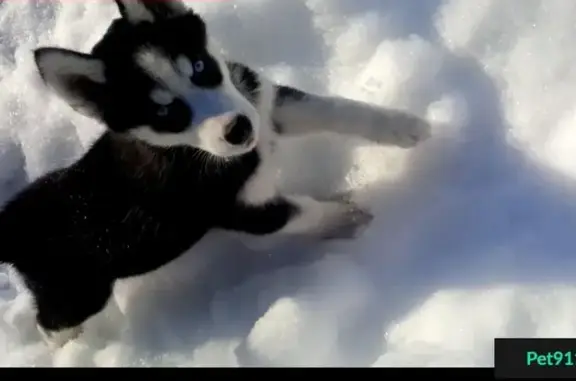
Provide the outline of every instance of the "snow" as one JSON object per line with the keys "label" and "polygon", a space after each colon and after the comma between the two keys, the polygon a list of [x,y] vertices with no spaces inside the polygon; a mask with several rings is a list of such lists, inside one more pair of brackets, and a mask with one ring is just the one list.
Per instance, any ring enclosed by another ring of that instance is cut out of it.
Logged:
{"label": "snow", "polygon": [[[11,271],[0,272],[0,366],[492,366],[493,337],[556,337],[576,335],[576,256],[572,255],[576,240],[576,128],[576,3],[563,0],[244,0],[240,1],[190,1],[191,5],[207,19],[210,29],[230,56],[257,67],[271,76],[311,91],[336,94],[406,109],[427,116],[434,124],[434,137],[414,150],[386,149],[355,140],[324,136],[286,141],[279,149],[285,160],[281,182],[283,189],[322,195],[338,189],[356,189],[358,201],[373,208],[376,218],[364,236],[354,241],[305,246],[291,242],[256,250],[239,245],[233,236],[214,232],[189,254],[153,274],[119,283],[107,312],[90,320],[82,337],[51,353],[35,329],[30,298]],[[46,171],[73,162],[100,132],[102,127],[76,114],[42,87],[34,69],[30,50],[40,45],[53,44],[85,51],[91,47],[117,12],[111,1],[26,1],[0,2],[0,202]]]}

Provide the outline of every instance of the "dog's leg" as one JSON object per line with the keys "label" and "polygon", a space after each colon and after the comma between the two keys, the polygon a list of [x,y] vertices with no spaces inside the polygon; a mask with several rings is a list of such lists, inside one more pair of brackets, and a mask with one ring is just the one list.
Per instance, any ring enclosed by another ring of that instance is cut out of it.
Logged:
{"label": "dog's leg", "polygon": [[37,310],[37,327],[46,343],[53,349],[57,349],[63,346],[69,341],[78,337],[82,332],[82,324],[89,318],[104,309],[112,293],[112,287],[111,283],[99,280],[87,283],[86,279],[77,282],[71,280],[65,286],[60,279],[57,284],[44,283],[33,292]]}
{"label": "dog's leg", "polygon": [[346,199],[338,200],[320,201],[307,196],[279,196],[267,202],[257,205],[239,203],[233,212],[228,214],[221,219],[220,228],[260,236],[287,235],[306,236],[317,239],[351,239],[357,237],[363,228],[369,224],[373,218],[372,214]]}
{"label": "dog's leg", "polygon": [[430,136],[430,127],[427,122],[416,116],[406,112],[377,106],[345,98],[332,96],[323,96],[307,93],[291,87],[283,86],[276,86],[274,106],[272,114],[279,134],[290,135],[298,135],[325,131],[341,134],[361,137],[380,144],[397,146],[405,148],[413,147]]}
{"label": "dog's leg", "polygon": [[375,106],[370,104],[335,96],[322,96],[308,93],[292,87],[274,84],[263,75],[244,65],[236,62],[228,62],[233,82],[240,92],[256,106],[262,114],[270,114],[277,134],[288,136],[301,135],[310,133],[327,132],[361,137],[380,144],[404,147],[412,147],[430,136],[430,126],[426,121],[412,114],[398,110]]}

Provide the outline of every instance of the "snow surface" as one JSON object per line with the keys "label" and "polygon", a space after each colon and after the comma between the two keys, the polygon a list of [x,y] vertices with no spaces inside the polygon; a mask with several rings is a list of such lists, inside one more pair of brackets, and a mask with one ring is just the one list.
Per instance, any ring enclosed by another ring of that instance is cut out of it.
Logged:
{"label": "snow surface", "polygon": [[[287,158],[282,177],[284,189],[324,195],[338,188],[357,189],[359,201],[374,208],[377,217],[365,236],[355,241],[304,247],[291,243],[256,251],[241,246],[230,236],[217,233],[207,238],[195,251],[152,275],[119,283],[107,312],[89,321],[84,337],[51,354],[39,339],[28,297],[12,272],[0,272],[0,366],[492,366],[493,337],[555,337],[576,335],[576,254],[576,193],[576,49],[576,2],[563,0],[244,0],[240,1],[192,1],[192,6],[207,18],[211,30],[230,55],[265,71],[268,75],[311,91],[332,93],[412,110],[434,120],[434,137],[416,150],[384,149],[360,141],[323,136],[286,142],[280,152]],[[0,1],[0,203],[35,177],[78,158],[102,127],[76,114],[41,86],[32,62],[31,49],[47,43],[87,51],[117,13],[111,1],[23,1]]]}

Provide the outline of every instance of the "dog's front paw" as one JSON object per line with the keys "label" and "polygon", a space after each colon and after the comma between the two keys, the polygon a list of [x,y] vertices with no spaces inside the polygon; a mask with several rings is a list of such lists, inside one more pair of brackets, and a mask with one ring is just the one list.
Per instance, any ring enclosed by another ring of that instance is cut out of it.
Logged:
{"label": "dog's front paw", "polygon": [[414,115],[399,111],[388,111],[384,111],[380,121],[376,123],[374,132],[377,142],[382,144],[393,145],[404,148],[411,148],[428,139],[431,135],[431,126],[426,120]]}
{"label": "dog's front paw", "polygon": [[358,237],[363,230],[370,224],[374,217],[371,212],[350,201],[331,202],[331,207],[326,219],[320,235],[322,239],[352,239]]}

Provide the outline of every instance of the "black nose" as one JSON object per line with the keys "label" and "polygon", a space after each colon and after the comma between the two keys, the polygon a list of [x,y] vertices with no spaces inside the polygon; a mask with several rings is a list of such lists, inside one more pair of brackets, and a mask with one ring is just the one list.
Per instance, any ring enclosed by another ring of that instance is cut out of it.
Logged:
{"label": "black nose", "polygon": [[249,119],[244,115],[238,115],[234,120],[233,119],[227,127],[226,125],[225,133],[224,137],[227,142],[233,145],[240,145],[246,143],[252,136],[252,125]]}

